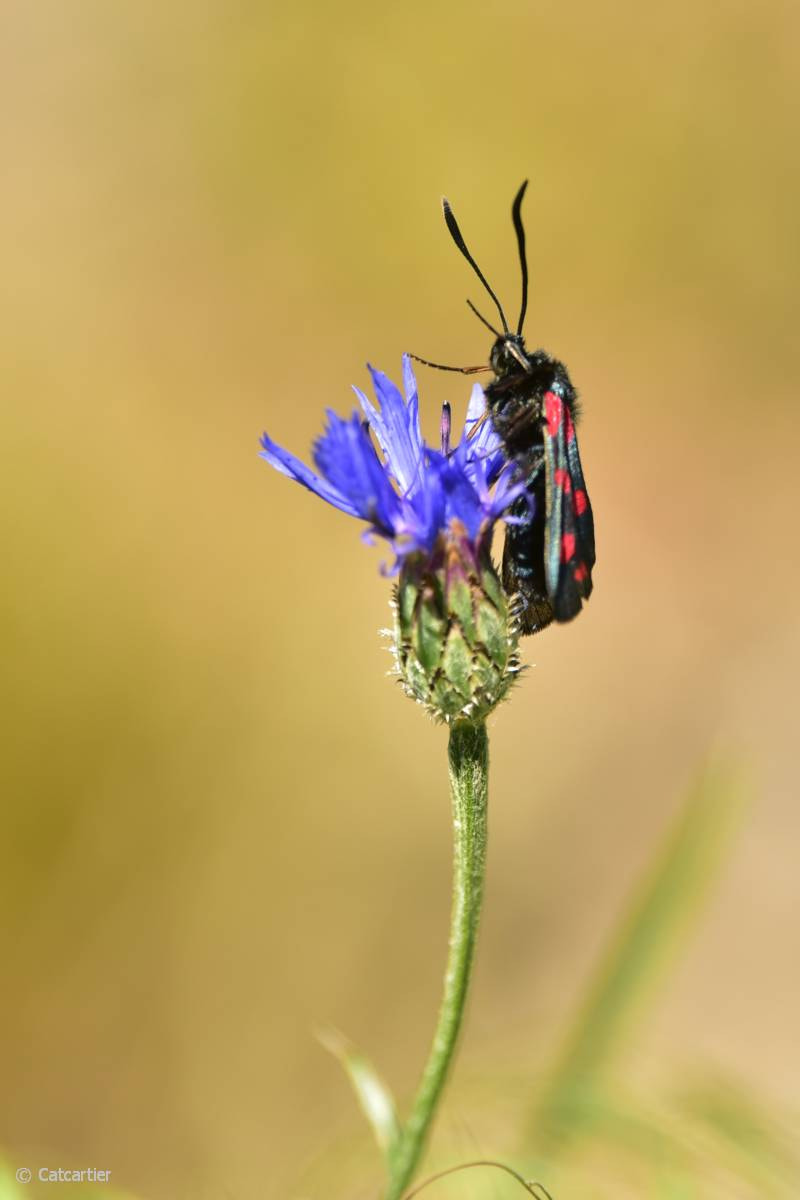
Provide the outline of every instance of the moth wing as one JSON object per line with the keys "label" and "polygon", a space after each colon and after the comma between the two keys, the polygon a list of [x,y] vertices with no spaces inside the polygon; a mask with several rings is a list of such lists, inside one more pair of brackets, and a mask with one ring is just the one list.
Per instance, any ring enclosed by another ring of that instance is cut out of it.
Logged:
{"label": "moth wing", "polygon": [[545,394],[544,450],[545,454],[546,512],[544,559],[547,589],[557,621],[565,622],[576,616],[592,590],[591,569],[595,561],[593,519],[580,463],[573,421],[569,407],[555,390]]}
{"label": "moth wing", "polygon": [[575,430],[572,424],[571,437],[567,435],[567,468],[569,474],[576,518],[577,535],[583,554],[583,560],[589,572],[596,565],[593,514],[583,474]]}

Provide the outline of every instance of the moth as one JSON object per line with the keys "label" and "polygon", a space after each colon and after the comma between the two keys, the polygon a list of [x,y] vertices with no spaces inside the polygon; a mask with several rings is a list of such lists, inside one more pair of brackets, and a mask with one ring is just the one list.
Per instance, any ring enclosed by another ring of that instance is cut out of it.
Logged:
{"label": "moth", "polygon": [[517,475],[525,481],[526,491],[512,506],[506,532],[502,569],[504,589],[520,597],[520,627],[523,634],[535,634],[553,621],[566,622],[575,617],[591,594],[595,549],[593,516],[581,464],[576,433],[580,412],[577,393],[564,364],[542,349],[528,352],[522,332],[527,308],[528,270],[521,207],[528,180],[520,186],[512,205],[512,220],[516,234],[522,281],[522,301],[515,333],[510,329],[501,304],[468,249],[448,200],[443,201],[444,218],[451,236],[497,307],[503,330],[498,330],[467,300],[472,311],[495,336],[488,364],[474,367],[451,367],[412,356],[426,366],[468,374],[491,370],[495,378],[484,388],[488,417]]}

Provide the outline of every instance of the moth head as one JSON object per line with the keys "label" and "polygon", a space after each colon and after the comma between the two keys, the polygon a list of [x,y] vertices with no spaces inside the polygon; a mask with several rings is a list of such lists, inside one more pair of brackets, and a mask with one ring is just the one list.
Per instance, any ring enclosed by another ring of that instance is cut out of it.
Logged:
{"label": "moth head", "polygon": [[497,338],[493,345],[490,356],[490,365],[495,375],[499,378],[512,373],[529,370],[529,365],[524,346],[524,338],[518,334],[507,333]]}

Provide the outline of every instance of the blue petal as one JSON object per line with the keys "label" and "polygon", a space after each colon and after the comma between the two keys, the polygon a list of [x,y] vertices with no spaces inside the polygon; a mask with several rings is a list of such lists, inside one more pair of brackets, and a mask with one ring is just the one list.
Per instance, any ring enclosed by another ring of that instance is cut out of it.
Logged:
{"label": "blue petal", "polygon": [[300,483],[322,499],[349,515],[358,516],[358,512],[349,499],[331,483],[319,476],[294,455],[277,444],[265,432],[261,439],[262,450],[259,455],[280,472]]}
{"label": "blue petal", "polygon": [[477,382],[473,384],[465,418],[465,424],[463,436],[465,439],[469,436],[472,426],[479,421],[486,411],[487,406],[484,392],[482,386]]}
{"label": "blue petal", "polygon": [[427,463],[420,475],[420,486],[403,501],[401,528],[405,541],[401,544],[396,544],[395,549],[398,555],[414,549],[431,550],[440,532],[445,528],[447,520],[446,507],[446,496],[440,467],[433,462]]}
{"label": "blue petal", "polygon": [[[503,516],[511,506],[520,496],[527,495],[530,510],[532,515],[535,504],[534,496],[529,492],[525,479],[515,478],[516,472],[510,467],[501,473],[495,484],[494,490],[490,495],[488,491],[489,481],[486,482],[488,505],[488,514],[493,522]],[[518,518],[505,516],[506,522],[511,524],[518,523]]]}
{"label": "blue petal", "polygon": [[370,522],[376,530],[387,536],[392,536],[399,511],[399,501],[384,466],[379,460],[372,442],[357,413],[347,422],[329,409],[327,429],[314,445],[314,462],[338,494],[346,498],[355,514]]}
{"label": "blue petal", "polygon": [[392,475],[403,493],[410,491],[418,482],[421,469],[423,447],[419,423],[418,401],[413,373],[405,358],[403,365],[407,397],[405,401],[397,388],[385,374],[370,367],[375,392],[380,404],[379,411],[359,389],[355,389],[361,404],[385,457]]}
{"label": "blue petal", "polygon": [[402,356],[402,365],[404,388],[407,405],[416,412],[418,406],[418,392],[416,380],[410,357],[406,352]]}
{"label": "blue petal", "polygon": [[476,383],[473,387],[467,411],[462,439],[467,445],[467,463],[479,461],[486,463],[488,479],[493,483],[506,461],[506,457],[501,440],[496,433],[488,416],[485,395],[480,385]]}
{"label": "blue petal", "polygon": [[455,519],[463,523],[472,541],[476,541],[486,515],[483,505],[470,480],[459,470],[446,473],[445,480],[448,525]]}

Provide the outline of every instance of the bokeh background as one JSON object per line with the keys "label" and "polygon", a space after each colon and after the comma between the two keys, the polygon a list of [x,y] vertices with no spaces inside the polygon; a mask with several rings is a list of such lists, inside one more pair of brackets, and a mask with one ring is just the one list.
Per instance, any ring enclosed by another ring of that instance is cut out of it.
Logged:
{"label": "bokeh background", "polygon": [[[513,311],[519,286],[508,206],[524,176],[532,281],[527,338],[564,358],[585,399],[581,446],[599,534],[595,594],[580,620],[529,642],[525,683],[492,722],[491,848],[485,918],[467,1031],[428,1167],[482,1154],[524,1155],[534,1099],[607,945],[709,753],[735,775],[748,800],[713,889],[625,1047],[624,1075],[646,1108],[678,1081],[713,1075],[791,1125],[798,1106],[800,995],[796,683],[799,645],[797,528],[798,8],[785,0],[637,3],[297,3],[13,1],[4,5],[1,84],[3,662],[0,1055],[0,1140],[10,1164],[106,1167],[119,1187],[147,1198],[374,1196],[381,1173],[343,1075],[312,1036],[315,1024],[337,1024],[369,1052],[402,1098],[414,1087],[437,1005],[448,921],[450,844],[444,735],[385,676],[388,585],[356,527],[257,459],[260,430],[305,454],[328,406],[347,413],[368,359],[397,375],[403,349],[456,364],[481,361],[488,337],[463,304],[477,287],[443,229],[438,198],[448,193],[479,262]],[[420,368],[421,403],[429,432],[445,397],[463,412],[470,383]],[[570,1195],[626,1194],[626,1167],[596,1160]],[[720,1195],[750,1195],[734,1176]],[[498,1179],[484,1196],[516,1194]]]}

